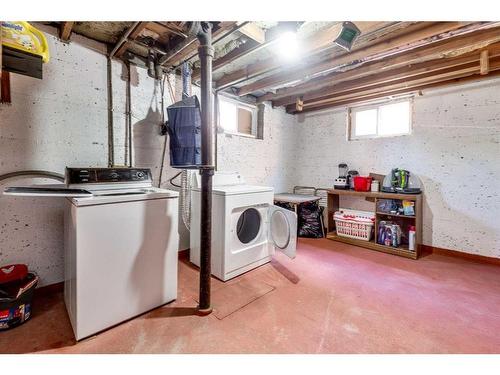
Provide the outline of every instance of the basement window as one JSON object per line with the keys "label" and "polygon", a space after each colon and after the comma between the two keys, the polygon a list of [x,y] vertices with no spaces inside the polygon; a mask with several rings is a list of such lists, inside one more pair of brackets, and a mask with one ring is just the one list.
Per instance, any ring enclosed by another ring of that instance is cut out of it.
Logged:
{"label": "basement window", "polygon": [[223,129],[225,133],[251,137],[257,137],[257,107],[231,99],[224,97],[219,97],[218,112],[219,110],[219,126]]}
{"label": "basement window", "polygon": [[409,98],[405,100],[386,102],[368,106],[349,108],[349,140],[407,135],[411,133],[411,122],[412,102]]}

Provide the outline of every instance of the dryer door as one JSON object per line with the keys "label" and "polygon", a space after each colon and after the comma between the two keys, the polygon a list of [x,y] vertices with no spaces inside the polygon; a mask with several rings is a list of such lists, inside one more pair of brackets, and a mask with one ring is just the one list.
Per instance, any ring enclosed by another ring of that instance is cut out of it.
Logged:
{"label": "dryer door", "polygon": [[292,259],[296,256],[297,226],[297,215],[292,211],[274,205],[269,208],[269,239],[276,249],[282,252]]}

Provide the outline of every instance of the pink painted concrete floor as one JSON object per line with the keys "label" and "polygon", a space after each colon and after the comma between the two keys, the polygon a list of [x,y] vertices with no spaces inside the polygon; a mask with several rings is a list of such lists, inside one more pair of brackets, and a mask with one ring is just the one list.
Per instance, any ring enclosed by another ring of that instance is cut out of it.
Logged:
{"label": "pink painted concrete floor", "polygon": [[0,332],[0,352],[11,353],[41,352],[48,353],[500,353],[500,270],[498,266],[477,263],[439,255],[431,255],[415,261],[327,240],[300,239],[296,260],[290,260],[280,254],[272,262],[225,283],[214,279],[212,285],[215,313],[205,317],[195,315],[198,281],[197,270],[186,261],[179,262],[179,293],[178,300],[78,343],[75,343],[61,292],[35,299],[33,320],[13,330]]}

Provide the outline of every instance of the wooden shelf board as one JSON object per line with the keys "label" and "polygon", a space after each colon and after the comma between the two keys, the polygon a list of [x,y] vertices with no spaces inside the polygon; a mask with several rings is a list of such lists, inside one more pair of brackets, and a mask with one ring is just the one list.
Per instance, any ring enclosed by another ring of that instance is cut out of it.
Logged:
{"label": "wooden shelf board", "polygon": [[417,217],[414,215],[407,215],[395,214],[380,212],[378,212],[377,210],[376,215],[380,215],[394,217],[398,217],[405,218],[414,219]]}
{"label": "wooden shelf board", "polygon": [[327,233],[327,238],[332,240],[341,242],[357,246],[363,247],[382,252],[401,256],[412,259],[417,259],[417,253],[413,251],[408,250],[407,244],[402,246],[403,247],[396,248],[375,243],[373,240],[369,241],[358,240],[346,237],[338,236],[335,231]]}
{"label": "wooden shelf board", "polygon": [[397,193],[375,192],[365,192],[350,190],[332,189],[328,189],[328,193],[337,195],[352,196],[365,197],[385,199],[415,200],[421,199],[422,194],[403,194]]}

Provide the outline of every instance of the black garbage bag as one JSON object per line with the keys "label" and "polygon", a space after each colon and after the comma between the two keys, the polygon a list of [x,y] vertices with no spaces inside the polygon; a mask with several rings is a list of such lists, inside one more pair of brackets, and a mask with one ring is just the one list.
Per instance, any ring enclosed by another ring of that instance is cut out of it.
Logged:
{"label": "black garbage bag", "polygon": [[293,206],[289,203],[285,202],[275,202],[274,204],[277,206],[284,208],[291,211],[295,211]]}
{"label": "black garbage bag", "polygon": [[324,237],[323,214],[323,207],[319,206],[318,201],[314,202],[310,202],[304,203],[299,205],[298,212],[298,235],[301,237],[316,238],[320,238]]}

